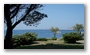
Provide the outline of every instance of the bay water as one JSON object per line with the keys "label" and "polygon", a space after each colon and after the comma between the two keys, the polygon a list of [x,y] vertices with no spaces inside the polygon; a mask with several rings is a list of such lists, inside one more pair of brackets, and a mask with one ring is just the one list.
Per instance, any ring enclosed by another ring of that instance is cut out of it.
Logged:
{"label": "bay water", "polygon": [[[38,34],[38,38],[52,38],[54,34],[52,34],[54,33],[49,30],[13,30],[13,35],[18,35],[23,34],[27,32],[33,32],[37,34]],[[74,30],[60,30],[59,33],[56,34],[57,39],[58,38],[61,38],[62,36],[62,34],[73,32],[77,32]],[[6,30],[4,30],[4,37],[6,34]],[[83,33],[83,30],[82,31]]]}

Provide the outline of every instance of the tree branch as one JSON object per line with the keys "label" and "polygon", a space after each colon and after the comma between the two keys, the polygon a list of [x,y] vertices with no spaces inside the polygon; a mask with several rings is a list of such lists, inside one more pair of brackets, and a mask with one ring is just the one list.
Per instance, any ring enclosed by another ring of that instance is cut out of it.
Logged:
{"label": "tree branch", "polygon": [[11,15],[14,11],[14,14],[9,18],[11,19],[16,16],[19,10],[19,8],[21,4],[20,4],[10,13]]}
{"label": "tree branch", "polygon": [[16,24],[17,25],[26,18],[26,17],[30,12],[31,11],[32,11],[33,4],[31,4],[29,9],[28,9],[26,14],[19,20],[13,24],[12,28],[15,28]]}
{"label": "tree branch", "polygon": [[10,9],[11,9],[16,6],[18,5],[16,4],[12,4],[11,6],[10,4]]}

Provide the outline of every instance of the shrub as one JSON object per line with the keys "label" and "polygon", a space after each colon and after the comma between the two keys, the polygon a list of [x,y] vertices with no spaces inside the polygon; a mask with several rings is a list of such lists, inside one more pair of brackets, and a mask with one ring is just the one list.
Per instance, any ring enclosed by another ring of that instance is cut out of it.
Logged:
{"label": "shrub", "polygon": [[20,35],[15,35],[12,39],[13,44],[15,47],[21,45],[25,45],[30,44],[34,41],[36,40],[37,35],[38,34],[34,33],[27,32],[27,33]]}
{"label": "shrub", "polygon": [[19,36],[18,34],[17,36],[12,38],[12,42],[14,47],[16,47],[20,45],[20,41]]}
{"label": "shrub", "polygon": [[53,40],[57,40],[57,38],[55,37],[50,38]]}
{"label": "shrub", "polygon": [[34,41],[36,40],[37,34],[28,32],[24,34],[23,34],[21,38],[20,36],[20,43],[23,45],[30,44]]}
{"label": "shrub", "polygon": [[47,39],[45,38],[37,38],[37,41],[47,41]]}
{"label": "shrub", "polygon": [[74,33],[73,32],[69,33],[63,34],[63,38],[66,43],[76,43],[76,41],[81,39],[81,34],[77,33]]}
{"label": "shrub", "polygon": [[32,33],[28,32],[23,35],[27,36],[29,40],[31,40],[35,41],[38,34],[34,33]]}

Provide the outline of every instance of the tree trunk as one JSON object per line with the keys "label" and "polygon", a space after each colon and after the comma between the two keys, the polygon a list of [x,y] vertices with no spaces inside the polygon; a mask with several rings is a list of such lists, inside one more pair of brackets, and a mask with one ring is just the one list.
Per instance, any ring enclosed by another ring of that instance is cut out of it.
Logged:
{"label": "tree trunk", "polygon": [[12,39],[12,29],[11,28],[7,28],[6,35],[4,41],[4,49],[12,49],[13,48]]}
{"label": "tree trunk", "polygon": [[56,33],[54,33],[54,37],[56,38]]}
{"label": "tree trunk", "polygon": [[10,17],[10,4],[6,4],[5,6],[4,4],[4,13],[5,19],[7,23],[6,22],[7,28],[6,35],[4,41],[4,49],[12,49],[13,48],[12,39],[12,29],[13,31],[12,27],[12,23]]}

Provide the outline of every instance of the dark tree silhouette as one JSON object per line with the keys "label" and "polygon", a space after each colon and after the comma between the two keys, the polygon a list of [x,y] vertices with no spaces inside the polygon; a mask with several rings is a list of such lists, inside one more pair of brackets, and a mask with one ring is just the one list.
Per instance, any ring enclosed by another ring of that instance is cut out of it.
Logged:
{"label": "dark tree silhouette", "polygon": [[32,26],[30,25],[36,25],[39,23],[37,22],[41,20],[45,17],[47,17],[47,15],[39,12],[40,8],[44,6],[40,4],[4,4],[4,23],[6,24],[7,28],[5,37],[4,42],[4,49],[12,49],[13,47],[12,40],[12,36],[13,30],[19,23],[23,21],[24,23],[24,24]]}

